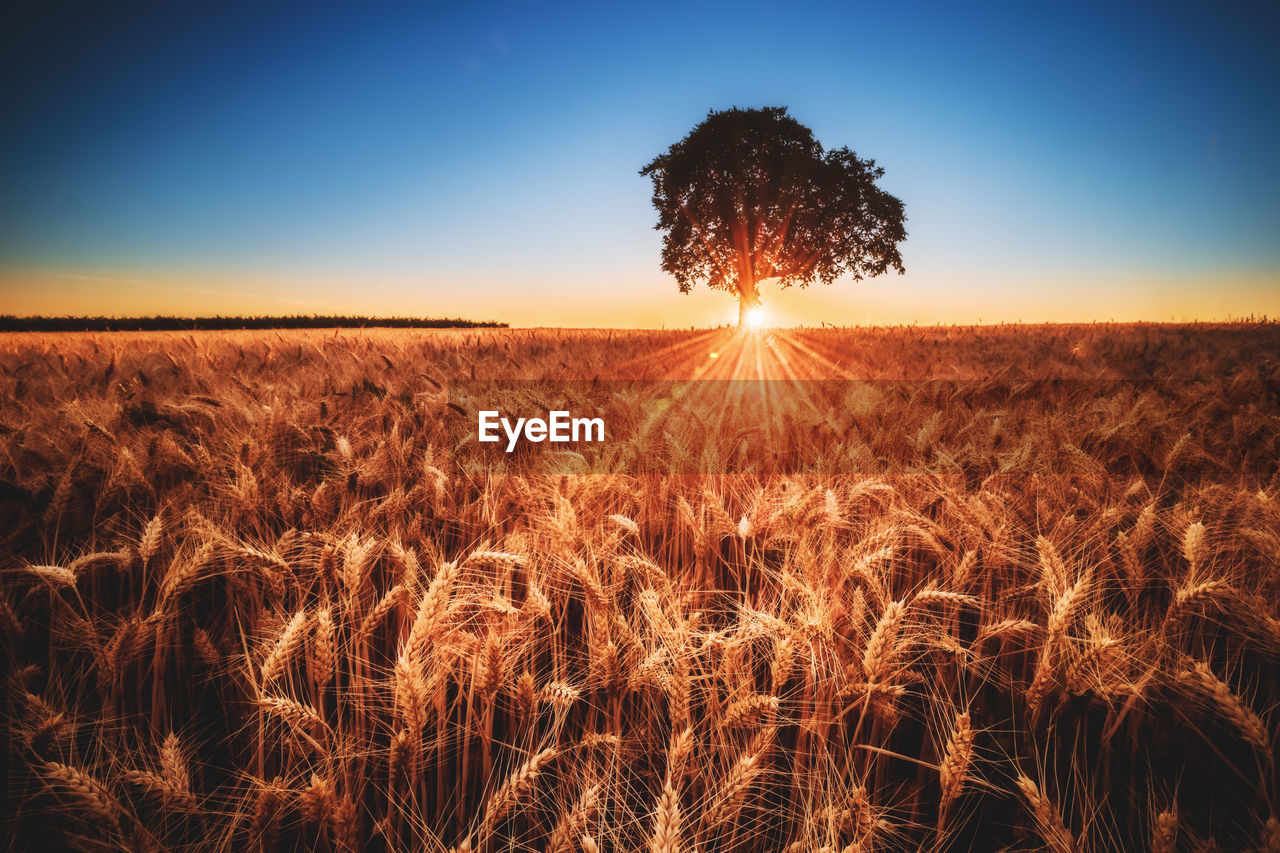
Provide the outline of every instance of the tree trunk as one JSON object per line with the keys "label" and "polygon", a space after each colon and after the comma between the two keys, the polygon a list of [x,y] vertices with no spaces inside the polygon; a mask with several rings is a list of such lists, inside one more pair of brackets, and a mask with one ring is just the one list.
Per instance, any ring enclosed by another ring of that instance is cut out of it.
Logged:
{"label": "tree trunk", "polygon": [[758,305],[758,298],[755,292],[755,285],[745,288],[739,289],[739,307],[738,328],[740,329],[748,327],[748,313]]}

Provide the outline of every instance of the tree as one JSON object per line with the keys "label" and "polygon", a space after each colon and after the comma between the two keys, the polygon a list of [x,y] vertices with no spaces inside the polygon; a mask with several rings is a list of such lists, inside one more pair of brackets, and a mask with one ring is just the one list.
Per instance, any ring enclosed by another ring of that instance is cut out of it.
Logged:
{"label": "tree", "polygon": [[782,287],[832,281],[847,273],[856,281],[894,269],[905,272],[897,246],[906,237],[903,203],[874,184],[884,173],[872,160],[862,160],[846,147],[825,152],[809,130],[789,115],[786,108],[712,110],[690,133],[639,171],[653,181],[653,203],[660,216],[655,229],[665,232],[661,267],[675,277],[682,293],[688,293],[696,282],[738,294],[740,327],[751,308],[759,303],[759,282],[777,278]]}

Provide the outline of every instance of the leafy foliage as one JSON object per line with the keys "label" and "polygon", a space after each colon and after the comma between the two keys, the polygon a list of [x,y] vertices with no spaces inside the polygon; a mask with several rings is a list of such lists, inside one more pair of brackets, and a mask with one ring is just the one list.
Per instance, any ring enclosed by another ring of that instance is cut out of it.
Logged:
{"label": "leafy foliage", "polygon": [[683,293],[702,280],[710,287],[738,293],[743,301],[757,302],[759,281],[777,278],[782,286],[830,283],[845,273],[858,280],[892,270],[905,271],[897,245],[906,238],[903,202],[875,185],[884,170],[844,147],[825,152],[809,130],[789,115],[786,108],[712,110],[704,121],[639,172],[653,181],[653,203],[660,216],[655,229],[665,232],[661,267],[675,277]]}

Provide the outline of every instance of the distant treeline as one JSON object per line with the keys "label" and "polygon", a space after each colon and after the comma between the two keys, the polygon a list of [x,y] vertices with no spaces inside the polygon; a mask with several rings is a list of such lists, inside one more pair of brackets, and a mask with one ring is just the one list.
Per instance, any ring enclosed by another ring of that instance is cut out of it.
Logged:
{"label": "distant treeline", "polygon": [[188,317],[166,316],[113,318],[109,317],[61,317],[0,315],[0,332],[113,331],[218,330],[349,328],[505,328],[509,324],[493,321],[476,321],[457,318],[432,318],[410,317],[377,318],[360,316],[314,315],[231,317]]}

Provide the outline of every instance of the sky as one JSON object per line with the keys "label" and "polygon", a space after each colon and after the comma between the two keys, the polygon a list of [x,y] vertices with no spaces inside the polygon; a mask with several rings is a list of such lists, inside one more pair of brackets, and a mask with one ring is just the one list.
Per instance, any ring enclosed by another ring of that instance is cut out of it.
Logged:
{"label": "sky", "polygon": [[733,296],[700,288],[685,296],[660,268],[661,236],[642,167],[717,108],[784,106],[828,148],[847,146],[885,169],[879,185],[907,206],[906,275],[762,292],[767,318],[778,325],[1223,319],[1280,314],[1280,11],[1272,2],[760,3],[252,3],[187,0],[105,3],[16,0],[0,16],[0,313],[97,315],[341,313],[470,317],[528,326],[704,327],[737,319]]}

